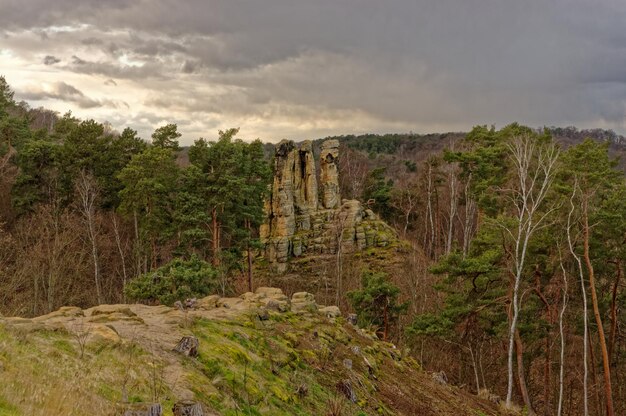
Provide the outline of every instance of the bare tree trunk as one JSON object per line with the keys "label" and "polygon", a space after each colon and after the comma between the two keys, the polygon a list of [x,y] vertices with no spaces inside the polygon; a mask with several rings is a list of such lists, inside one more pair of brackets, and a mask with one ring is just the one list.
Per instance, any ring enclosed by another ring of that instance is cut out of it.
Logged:
{"label": "bare tree trunk", "polygon": [[143,270],[142,249],[142,245],[140,241],[139,233],[138,220],[138,214],[136,210],[134,210],[133,213],[134,238],[134,245],[135,257],[136,265],[135,276],[139,276],[143,273],[147,272],[147,270]]}
{"label": "bare tree trunk", "polygon": [[579,278],[581,286],[582,299],[583,303],[583,324],[584,328],[583,341],[583,365],[584,369],[583,380],[583,404],[584,416],[589,416],[588,391],[588,338],[588,305],[585,282],[583,272],[582,262],[580,258],[576,253],[574,249],[574,244],[571,236],[572,220],[572,216],[575,210],[574,200],[577,190],[578,185],[576,181],[571,197],[570,195],[570,212],[568,213],[567,230],[566,228],[569,249],[572,256],[575,259],[579,274]]}
{"label": "bare tree trunk", "polygon": [[428,247],[429,256],[433,257],[434,253],[435,227],[433,218],[432,195],[432,164],[428,163],[428,171],[427,178],[428,176],[427,199],[427,210],[428,220],[430,228],[430,237]]}
{"label": "bare tree trunk", "polygon": [[[593,344],[590,338],[589,340],[588,344],[589,350],[589,355],[591,359],[592,377],[592,381],[593,389],[595,397],[596,413],[598,415],[602,415],[602,405],[600,396],[599,391],[599,386],[597,374],[597,368],[594,350],[593,348]],[[591,333],[589,333],[589,338],[591,337]]]}
{"label": "bare tree trunk", "polygon": [[567,275],[561,257],[560,248],[559,253],[560,266],[562,271],[564,288],[563,289],[562,306],[559,315],[559,324],[560,346],[559,380],[559,392],[558,399],[557,416],[561,416],[563,409],[563,400],[564,378],[565,349],[566,345],[565,340],[563,319],[566,311],[568,298],[568,286]]}
{"label": "bare tree trunk", "polygon": [[453,236],[454,226],[454,220],[456,216],[457,210],[458,201],[457,196],[458,191],[457,188],[457,178],[455,173],[452,169],[449,175],[450,197],[449,216],[448,231],[446,243],[446,254],[450,254],[452,247]]}
{"label": "bare tree trunk", "polygon": [[[253,290],[253,264],[252,253],[250,243],[248,240],[247,247],[247,270],[248,289],[251,293]],[[245,224],[249,232],[249,238],[251,238],[252,227],[249,220],[245,220]]]}
{"label": "bare tree trunk", "polygon": [[525,374],[523,362],[523,349],[521,339],[519,335],[519,331],[516,330],[515,337],[516,355],[518,374],[518,378],[519,382],[520,390],[527,412],[526,414],[529,416],[533,416],[536,414],[533,409],[532,405],[528,391],[525,379]]}
{"label": "bare tree trunk", "polygon": [[608,354],[611,361],[613,356],[615,345],[618,321],[617,316],[617,295],[619,284],[623,274],[621,262],[619,259],[610,262],[616,265],[616,278],[612,289],[611,312],[611,329],[609,337]]}
{"label": "bare tree trunk", "polygon": [[219,253],[220,226],[217,217],[217,207],[212,208],[212,262],[213,266],[217,266],[220,264]]}
{"label": "bare tree trunk", "polygon": [[480,384],[478,370],[477,360],[474,353],[472,348],[468,344],[468,347],[470,354],[474,371],[475,380],[476,384],[476,390],[477,394],[480,392],[481,388],[480,389]]}
{"label": "bare tree trunk", "polygon": [[609,356],[604,331],[602,320],[599,309],[597,295],[595,285],[595,275],[593,266],[591,262],[589,246],[590,234],[590,230],[588,220],[588,200],[584,197],[583,204],[583,237],[584,253],[583,255],[589,277],[589,282],[591,293],[594,315],[598,329],[598,333],[602,357],[605,395],[607,416],[614,416],[612,393]]}
{"label": "bare tree trunk", "polygon": [[87,227],[87,233],[88,239],[91,245],[91,249],[94,271],[94,280],[98,304],[103,303],[100,270],[99,257],[97,243],[97,233],[95,225],[95,202],[98,196],[98,190],[95,180],[92,176],[81,170],[77,181],[76,186],[80,199],[80,209]]}
{"label": "bare tree trunk", "polygon": [[248,289],[251,293],[253,290],[253,262],[251,249],[249,244],[248,243],[247,250],[247,261],[248,269],[247,273],[248,281]]}
{"label": "bare tree trunk", "polygon": [[465,213],[463,233],[463,258],[465,258],[469,252],[471,239],[472,235],[472,221],[474,217],[475,213],[476,205],[470,194],[471,172],[466,182],[464,191],[465,195]]}
{"label": "bare tree trunk", "polygon": [[541,280],[540,282],[541,275],[537,266],[535,273],[535,280],[536,282],[535,291],[546,308],[546,314],[549,325],[546,336],[545,356],[544,375],[544,414],[550,414],[551,405],[550,400],[550,386],[552,377],[551,354],[552,341],[551,336],[551,329],[554,323],[553,315],[551,306],[547,299],[541,291]]}
{"label": "bare tree trunk", "polygon": [[343,294],[343,260],[342,256],[343,246],[343,234],[346,220],[346,216],[343,212],[339,212],[335,220],[335,227],[334,234],[336,245],[336,254],[335,258],[336,274],[336,297],[335,304],[339,307],[341,298]]}
{"label": "bare tree trunk", "polygon": [[127,282],[127,272],[125,262],[125,258],[124,251],[121,244],[121,240],[120,236],[119,229],[115,213],[111,214],[112,219],[113,227],[116,243],[120,257],[122,266],[123,280],[122,300],[125,304],[126,300],[125,289]]}

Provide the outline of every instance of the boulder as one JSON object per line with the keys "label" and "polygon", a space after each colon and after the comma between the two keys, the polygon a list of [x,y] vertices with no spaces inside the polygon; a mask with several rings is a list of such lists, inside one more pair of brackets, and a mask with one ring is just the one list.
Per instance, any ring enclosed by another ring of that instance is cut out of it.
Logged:
{"label": "boulder", "polygon": [[128,316],[129,317],[136,317],[137,315],[130,309],[128,305],[120,304],[116,304],[114,305],[101,305],[91,308],[91,316],[103,315],[108,314],[113,314],[115,313]]}
{"label": "boulder", "polygon": [[283,291],[279,288],[267,287],[258,287],[255,291],[256,294],[265,297],[269,297],[284,296],[284,295]]}
{"label": "boulder", "polygon": [[121,339],[119,335],[116,330],[112,327],[107,325],[95,325],[91,326],[88,326],[83,329],[83,333],[76,335],[80,337],[84,336],[87,344],[111,344],[113,345],[121,343]]}
{"label": "boulder", "polygon": [[220,298],[217,302],[217,307],[220,307],[230,309],[242,309],[244,308],[246,304],[243,299],[239,298]]}
{"label": "boulder", "polygon": [[319,309],[319,313],[327,317],[328,318],[336,318],[341,316],[341,312],[339,308],[336,306],[327,306]]}
{"label": "boulder", "polygon": [[218,300],[220,299],[220,296],[216,295],[210,295],[205,297],[198,300],[196,304],[196,308],[198,309],[205,310],[211,310],[217,307]]}
{"label": "boulder", "polygon": [[317,306],[315,302],[314,297],[311,293],[305,292],[297,292],[292,295],[291,304],[291,312],[313,312],[317,311]]}
{"label": "boulder", "polygon": [[59,318],[76,317],[84,317],[84,313],[81,308],[77,307],[65,306],[67,307],[62,307],[55,311],[48,314],[33,318],[33,321],[42,321],[55,320]]}
{"label": "boulder", "polygon": [[259,297],[255,293],[251,292],[246,292],[239,296],[239,297],[245,301],[251,303],[258,301]]}
{"label": "boulder", "polygon": [[262,303],[265,309],[268,310],[272,310],[280,312],[285,312],[289,310],[289,302],[285,300],[285,301],[278,300],[271,298],[265,298],[267,299],[263,299]]}
{"label": "boulder", "polygon": [[123,321],[128,322],[132,324],[143,324],[144,320],[135,314],[128,310],[131,314],[124,312],[118,312],[93,314],[89,317],[87,319],[88,322],[97,323],[106,323],[118,321]]}

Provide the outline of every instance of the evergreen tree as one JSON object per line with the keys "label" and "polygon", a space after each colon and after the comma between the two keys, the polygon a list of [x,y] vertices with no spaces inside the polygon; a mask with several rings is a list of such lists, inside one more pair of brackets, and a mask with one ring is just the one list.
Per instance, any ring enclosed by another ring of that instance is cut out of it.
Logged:
{"label": "evergreen tree", "polygon": [[369,172],[366,178],[363,191],[362,199],[365,201],[373,201],[375,209],[383,218],[388,219],[392,218],[394,214],[391,204],[393,185],[393,180],[385,178],[386,168],[380,167],[382,168],[376,168]]}
{"label": "evergreen tree", "polygon": [[182,136],[177,130],[177,124],[167,124],[167,125],[157,128],[152,135],[152,145],[156,147],[171,149],[171,150],[176,151],[180,150],[178,139]]}
{"label": "evergreen tree", "polygon": [[156,147],[149,147],[143,152],[134,156],[128,164],[118,175],[123,187],[120,193],[120,211],[133,219],[135,226],[135,234],[138,244],[139,254],[144,256],[142,268],[146,271],[155,268],[159,262],[158,244],[164,242],[171,237],[174,231],[173,216],[176,186],[179,170],[174,160],[171,149]]}
{"label": "evergreen tree", "polygon": [[359,324],[362,326],[373,326],[377,333],[381,333],[383,340],[387,341],[390,330],[397,322],[400,314],[408,308],[408,303],[398,303],[398,299],[400,292],[399,288],[392,284],[388,279],[385,273],[378,272],[364,271],[362,278],[362,289],[349,292],[347,294],[352,306],[357,313]]}
{"label": "evergreen tree", "polygon": [[[240,252],[254,244],[253,232],[263,220],[263,199],[267,192],[271,172],[264,158],[262,144],[258,141],[249,144],[234,138],[239,129],[230,129],[220,132],[217,142],[208,142],[203,139],[196,141],[189,151],[190,162],[198,169],[190,171],[186,180],[193,184],[193,189],[188,189],[185,196],[186,201],[199,209],[200,205],[204,206],[203,212],[194,214],[188,213],[186,219],[194,219],[196,225],[189,223],[187,233],[196,235],[204,239],[206,235],[203,230],[209,229],[212,249],[212,263],[219,266],[223,243],[238,257]],[[205,223],[207,217],[206,212],[211,220],[210,225]]]}

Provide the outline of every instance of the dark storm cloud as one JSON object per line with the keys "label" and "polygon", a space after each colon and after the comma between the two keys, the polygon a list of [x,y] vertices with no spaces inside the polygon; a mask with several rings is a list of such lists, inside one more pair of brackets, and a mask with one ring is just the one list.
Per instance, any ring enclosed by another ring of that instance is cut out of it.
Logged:
{"label": "dark storm cloud", "polygon": [[279,119],[286,133],[298,131],[305,122],[315,126],[312,135],[326,130],[319,123],[337,126],[353,129],[361,120],[370,120],[364,128],[419,130],[434,128],[466,129],[475,124],[502,124],[516,120],[530,125],[557,124],[599,125],[624,131],[626,102],[626,35],[622,28],[626,15],[626,2],[619,0],[471,0],[394,0],[386,3],[378,0],[266,0],[261,3],[252,1],[101,0],[34,0],[27,2],[3,1],[0,25],[8,34],[0,42],[26,58],[47,54],[70,64],[54,67],[82,76],[98,77],[100,87],[106,79],[127,80],[146,96],[141,112],[176,111],[176,117],[211,118],[205,115],[270,124]]}
{"label": "dark storm cloud", "polygon": [[43,61],[44,65],[53,65],[62,61],[54,56],[48,55],[44,57]]}

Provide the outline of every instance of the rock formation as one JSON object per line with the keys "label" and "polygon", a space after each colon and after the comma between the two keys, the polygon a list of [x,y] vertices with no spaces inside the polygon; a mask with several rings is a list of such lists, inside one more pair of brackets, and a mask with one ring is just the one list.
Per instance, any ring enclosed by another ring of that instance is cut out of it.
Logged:
{"label": "rock formation", "polygon": [[294,163],[295,163],[294,176],[294,205],[297,227],[303,230],[307,230],[311,228],[311,215],[317,211],[318,205],[318,191],[315,164],[313,153],[312,144],[310,141],[305,141],[300,146],[297,152]]}
{"label": "rock formation", "polygon": [[339,207],[340,201],[340,196],[338,174],[337,159],[339,155],[339,144],[338,140],[328,140],[322,143],[320,155],[320,178],[322,185],[322,200],[324,208],[329,209],[334,209]]}
{"label": "rock formation", "polygon": [[335,140],[328,140],[322,143],[320,153],[320,186],[318,186],[315,161],[311,141],[305,141],[298,146],[292,141],[281,141],[276,147],[274,165],[274,178],[270,196],[265,202],[266,221],[261,228],[261,239],[265,245],[265,254],[278,272],[286,271],[289,258],[310,254],[329,254],[336,253],[338,248],[345,252],[376,246],[385,246],[395,239],[394,231],[378,218],[371,210],[367,209],[357,200],[341,200],[338,173],[339,142]]}

